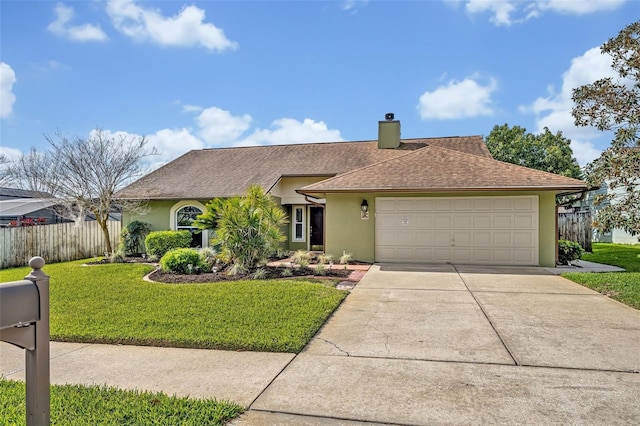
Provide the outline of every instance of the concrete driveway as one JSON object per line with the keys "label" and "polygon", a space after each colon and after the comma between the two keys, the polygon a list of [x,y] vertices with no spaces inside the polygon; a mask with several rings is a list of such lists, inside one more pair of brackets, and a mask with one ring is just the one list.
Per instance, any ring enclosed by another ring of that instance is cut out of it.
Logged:
{"label": "concrete driveway", "polygon": [[342,424],[375,423],[416,425],[456,424],[640,424],[640,312],[622,305],[599,294],[539,268],[486,267],[449,265],[382,265],[374,265],[306,349],[291,362],[253,403],[250,411],[233,424]]}

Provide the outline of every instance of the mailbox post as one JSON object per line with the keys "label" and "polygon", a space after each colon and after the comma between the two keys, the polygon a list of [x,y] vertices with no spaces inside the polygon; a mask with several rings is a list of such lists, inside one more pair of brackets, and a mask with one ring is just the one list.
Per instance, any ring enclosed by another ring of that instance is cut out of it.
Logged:
{"label": "mailbox post", "polygon": [[35,257],[30,260],[29,265],[34,270],[21,281],[0,284],[0,341],[4,341],[25,349],[26,395],[26,426],[45,426],[50,424],[50,356],[49,339],[50,335],[49,320],[49,277],[41,270],[45,263],[44,259],[40,257]]}

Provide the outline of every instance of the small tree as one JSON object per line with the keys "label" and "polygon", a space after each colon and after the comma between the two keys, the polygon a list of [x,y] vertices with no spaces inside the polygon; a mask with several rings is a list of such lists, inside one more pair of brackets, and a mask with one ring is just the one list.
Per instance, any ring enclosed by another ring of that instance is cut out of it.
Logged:
{"label": "small tree", "polygon": [[265,263],[269,256],[273,255],[287,238],[280,229],[289,222],[285,213],[272,196],[266,193],[260,186],[255,185],[248,188],[244,196],[224,199],[218,197],[207,204],[205,212],[193,223],[201,229],[209,229],[215,231],[214,243],[220,245],[220,258],[226,263],[232,264],[232,271],[237,273],[244,272]]}
{"label": "small tree", "polygon": [[140,254],[145,251],[144,242],[146,237],[150,230],[150,224],[140,221],[132,221],[126,225],[124,229],[121,232],[121,241],[125,254]]}
{"label": "small tree", "polygon": [[48,192],[59,198],[59,204],[65,206],[65,216],[82,221],[87,214],[94,216],[104,235],[106,248],[109,253],[113,252],[108,224],[111,214],[117,206],[132,212],[143,212],[144,203],[122,201],[116,206],[114,195],[121,188],[143,174],[145,168],[142,161],[146,156],[158,154],[155,149],[147,149],[147,140],[143,137],[129,137],[122,135],[110,135],[97,128],[86,138],[71,139],[59,133],[55,137],[45,136],[50,146],[50,150],[42,152],[34,149],[16,161],[7,169],[12,180],[25,189]]}
{"label": "small tree", "polygon": [[614,138],[610,146],[595,160],[586,167],[587,180],[593,187],[606,183],[610,192],[595,197],[594,202],[603,205],[594,224],[602,232],[609,231],[613,228],[621,228],[633,235],[640,234],[640,20],[623,29],[617,36],[611,39],[601,47],[601,53],[610,55],[613,59],[612,68],[618,74],[618,78],[608,77],[574,89],[573,94],[574,107],[572,113],[577,126],[594,126],[601,131],[614,131]]}

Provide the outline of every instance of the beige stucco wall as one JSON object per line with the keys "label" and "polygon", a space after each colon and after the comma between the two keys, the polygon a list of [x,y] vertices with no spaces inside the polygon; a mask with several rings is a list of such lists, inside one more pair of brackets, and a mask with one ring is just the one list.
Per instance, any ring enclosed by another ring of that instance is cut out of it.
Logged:
{"label": "beige stucco wall", "polygon": [[[277,184],[271,189],[270,194],[280,198],[281,204],[285,205],[294,204],[308,204],[305,200],[305,196],[297,193],[294,191],[303,187],[326,179],[328,176],[324,177],[312,176],[304,176],[300,177],[282,177]],[[324,200],[314,201],[322,203]]]}
{"label": "beige stucco wall", "polygon": [[[519,191],[517,192],[487,192],[416,194],[386,193],[332,194],[326,194],[326,204],[325,251],[336,259],[340,257],[343,251],[351,252],[354,259],[373,262],[375,255],[375,197],[439,197],[498,196],[539,195],[539,261],[541,266],[555,266],[556,233],[555,226],[555,192],[531,192]],[[362,220],[360,216],[360,205],[363,199],[367,199],[370,213],[369,220]]]}

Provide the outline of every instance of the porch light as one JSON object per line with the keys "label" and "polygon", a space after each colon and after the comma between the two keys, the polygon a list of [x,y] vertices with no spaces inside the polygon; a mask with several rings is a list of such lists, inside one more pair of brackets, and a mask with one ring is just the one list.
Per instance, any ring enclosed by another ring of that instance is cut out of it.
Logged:
{"label": "porch light", "polygon": [[368,203],[366,199],[364,199],[361,204],[361,208],[362,212],[367,212],[368,210]]}

